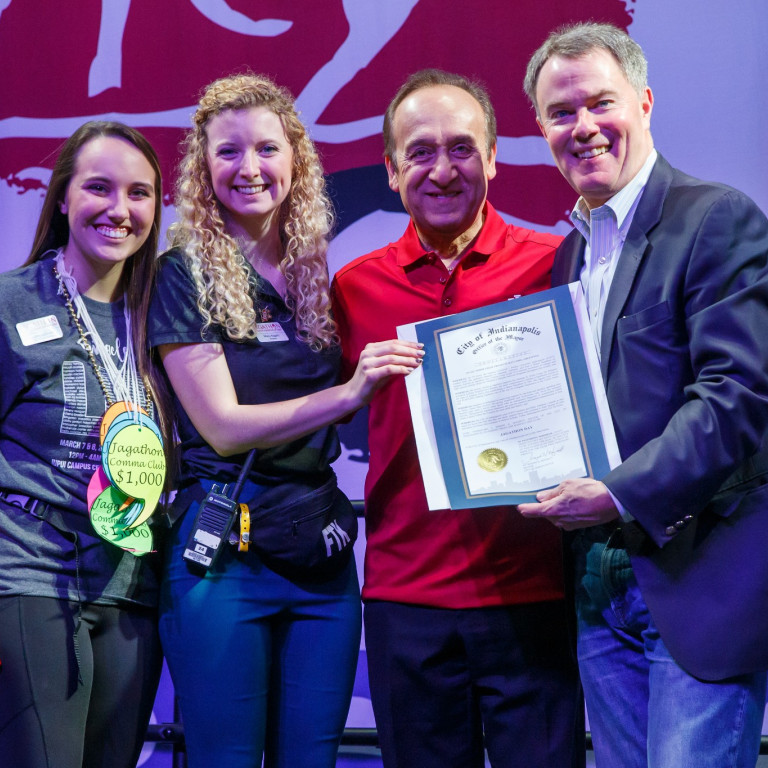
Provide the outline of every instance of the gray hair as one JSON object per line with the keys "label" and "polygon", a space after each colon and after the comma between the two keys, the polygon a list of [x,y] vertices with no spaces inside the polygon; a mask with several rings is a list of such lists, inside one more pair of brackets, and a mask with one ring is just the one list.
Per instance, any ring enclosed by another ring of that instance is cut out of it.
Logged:
{"label": "gray hair", "polygon": [[446,85],[457,87],[469,93],[479,104],[484,114],[487,153],[489,158],[497,139],[497,125],[495,113],[487,89],[479,82],[460,75],[433,68],[420,70],[410,75],[391,101],[384,116],[383,135],[385,147],[384,155],[389,158],[395,168],[397,167],[393,124],[395,111],[410,94],[422,89],[435,86]]}
{"label": "gray hair", "polygon": [[541,70],[547,61],[554,56],[561,56],[567,58],[579,58],[596,49],[606,50],[614,57],[627,80],[640,96],[647,85],[647,61],[641,47],[622,30],[612,25],[592,22],[586,22],[561,27],[554,31],[532,56],[528,64],[524,81],[524,90],[539,117],[539,111],[536,99],[536,88]]}

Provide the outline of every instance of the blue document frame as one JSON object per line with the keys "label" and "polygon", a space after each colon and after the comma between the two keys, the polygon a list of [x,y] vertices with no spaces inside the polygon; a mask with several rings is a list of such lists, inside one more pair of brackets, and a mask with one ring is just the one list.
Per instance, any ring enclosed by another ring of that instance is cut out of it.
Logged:
{"label": "blue document frame", "polygon": [[414,325],[418,339],[425,347],[423,370],[440,462],[451,508],[457,509],[534,502],[536,493],[571,477],[601,478],[611,469],[571,293],[567,285],[543,292]]}

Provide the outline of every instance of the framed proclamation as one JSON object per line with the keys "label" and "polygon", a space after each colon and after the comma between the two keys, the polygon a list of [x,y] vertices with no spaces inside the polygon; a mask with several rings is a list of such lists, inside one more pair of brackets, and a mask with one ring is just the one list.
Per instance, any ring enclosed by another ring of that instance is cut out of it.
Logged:
{"label": "framed proclamation", "polygon": [[535,501],[536,492],[554,486],[566,478],[601,477],[620,461],[580,286],[576,283],[457,314],[417,323],[398,330],[401,336],[422,341],[426,352],[420,374],[408,376],[409,397],[430,508],[468,508]]}

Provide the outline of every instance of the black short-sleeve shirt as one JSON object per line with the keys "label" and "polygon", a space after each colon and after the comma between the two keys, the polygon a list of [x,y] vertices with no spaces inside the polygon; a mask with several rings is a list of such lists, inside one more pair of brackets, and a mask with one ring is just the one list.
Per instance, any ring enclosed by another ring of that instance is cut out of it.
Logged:
{"label": "black short-sleeve shirt", "polygon": [[[340,355],[338,347],[316,353],[303,341],[297,338],[294,318],[278,293],[248,265],[250,286],[259,317],[271,324],[280,324],[277,332],[261,334],[276,340],[232,341],[220,326],[213,325],[203,333],[204,322],[197,307],[197,289],[180,250],[172,250],[161,256],[158,276],[149,314],[148,337],[150,346],[177,343],[220,343],[223,347],[239,403],[244,404],[260,404],[283,401],[309,394],[336,385],[338,378]],[[287,480],[312,484],[314,478],[327,474],[331,463],[340,453],[335,427],[328,426],[299,439],[274,447],[257,451],[250,479],[257,484],[273,485]],[[182,459],[180,484],[184,485],[194,478],[207,478],[222,482],[234,482],[239,473],[246,455],[222,457],[202,438],[177,400]]]}

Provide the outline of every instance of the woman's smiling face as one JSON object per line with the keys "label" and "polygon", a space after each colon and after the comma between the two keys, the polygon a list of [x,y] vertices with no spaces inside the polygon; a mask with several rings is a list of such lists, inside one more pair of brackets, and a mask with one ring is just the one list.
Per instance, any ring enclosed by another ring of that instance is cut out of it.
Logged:
{"label": "woman's smiling face", "polygon": [[73,271],[79,285],[86,285],[96,281],[113,271],[121,272],[124,262],[140,249],[150,235],[155,213],[155,192],[156,174],[146,157],[138,148],[125,139],[114,136],[98,136],[85,143],[77,152],[74,171],[59,205],[61,212],[67,216],[69,228],[69,239],[64,249],[65,261]]}
{"label": "woman's smiling face", "polygon": [[241,110],[228,110],[215,115],[206,126],[207,146],[206,157],[214,193],[220,204],[225,218],[229,215],[241,227],[249,230],[254,223],[261,226],[269,220],[277,221],[277,214],[289,193],[292,179],[293,152],[278,115],[264,107],[255,107]]}

